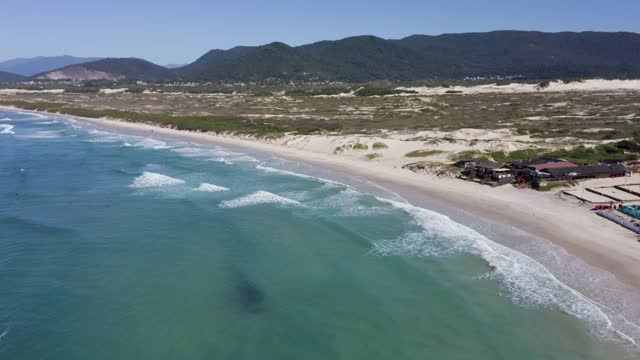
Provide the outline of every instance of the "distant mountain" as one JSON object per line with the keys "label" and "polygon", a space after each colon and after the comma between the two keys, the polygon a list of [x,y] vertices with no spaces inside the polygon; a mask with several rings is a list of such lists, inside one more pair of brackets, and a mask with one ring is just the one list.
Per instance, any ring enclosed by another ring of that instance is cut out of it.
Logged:
{"label": "distant mountain", "polygon": [[16,74],[8,72],[0,71],[0,83],[18,82],[19,81],[27,80],[27,78],[23,76]]}
{"label": "distant mountain", "polygon": [[128,58],[112,58],[67,66],[38,74],[34,78],[45,80],[130,80],[163,81],[181,80],[190,81],[254,81],[275,80],[367,82],[377,80],[403,81],[437,79],[458,79],[468,77],[516,76],[530,79],[585,78],[601,77],[614,78],[640,77],[640,34],[633,33],[581,32],[548,33],[521,31],[496,31],[484,33],[446,34],[437,36],[417,35],[398,40],[387,40],[372,36],[357,36],[335,41],[325,41],[294,47],[279,42],[253,47],[241,46],[226,50],[211,50],[192,63],[181,67],[169,69],[140,59]]}
{"label": "distant mountain", "polygon": [[416,80],[440,78],[447,79],[481,76],[520,76],[537,79],[572,77],[640,77],[640,35],[635,33],[573,32],[551,33],[516,31],[498,31],[485,33],[447,34],[438,36],[416,35],[399,40],[387,40],[371,36],[358,36],[335,41],[326,41],[295,47],[277,43],[254,47],[238,47],[227,50],[212,50],[191,64],[174,70],[185,80],[217,80],[258,81],[267,79],[296,80],[334,80],[356,82],[379,80]]}
{"label": "distant mountain", "polygon": [[59,56],[47,57],[43,56],[31,58],[19,58],[0,62],[0,71],[5,71],[14,73],[25,76],[32,76],[37,74],[54,70],[63,67],[76,64],[99,60],[100,58],[93,57],[91,58],[76,57],[65,55],[63,56]]}
{"label": "distant mountain", "polygon": [[171,70],[144,60],[135,58],[109,58],[96,61],[68,66],[53,71],[37,74],[34,78],[38,80],[68,80],[79,81],[102,80],[112,81],[129,80],[160,81],[168,81],[177,79],[177,75]]}

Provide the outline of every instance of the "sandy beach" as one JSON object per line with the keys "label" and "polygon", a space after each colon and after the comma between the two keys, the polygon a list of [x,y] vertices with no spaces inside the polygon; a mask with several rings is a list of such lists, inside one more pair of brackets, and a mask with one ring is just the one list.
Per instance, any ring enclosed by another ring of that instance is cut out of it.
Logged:
{"label": "sandy beach", "polygon": [[[360,156],[333,154],[334,143],[326,137],[289,139],[273,143],[239,137],[182,131],[145,124],[106,119],[75,118],[102,126],[134,132],[144,135],[173,137],[195,142],[257,150],[290,160],[298,161],[365,178],[397,193],[417,206],[434,209],[427,199],[434,199],[477,217],[521,230],[559,246],[593,267],[607,271],[623,283],[638,288],[640,284],[640,245],[632,233],[595,215],[585,206],[580,207],[575,201],[559,198],[553,193],[542,193],[530,190],[520,190],[507,186],[493,188],[450,178],[441,178],[427,174],[420,174],[401,168],[400,158],[392,157],[384,161],[368,161]],[[640,183],[640,176],[634,174],[633,178],[594,180],[588,184],[598,185],[615,181],[619,183]],[[426,200],[410,195],[417,193],[427,195]],[[406,151],[395,147],[398,154]],[[10,110],[23,110],[4,108]]]}

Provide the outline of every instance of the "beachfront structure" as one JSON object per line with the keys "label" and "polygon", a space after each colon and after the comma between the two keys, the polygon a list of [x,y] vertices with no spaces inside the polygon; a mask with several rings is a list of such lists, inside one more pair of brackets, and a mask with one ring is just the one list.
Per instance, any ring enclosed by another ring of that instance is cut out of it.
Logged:
{"label": "beachfront structure", "polygon": [[474,162],[466,163],[466,168],[463,172],[463,175],[466,176],[467,180],[478,181],[492,185],[502,185],[510,183],[514,181],[515,177],[513,170],[504,164],[488,161],[478,161]]}
{"label": "beachfront structure", "polygon": [[546,187],[549,183],[570,182],[587,179],[615,177],[625,176],[628,172],[624,165],[618,164],[580,165],[569,161],[542,159],[515,161],[507,164],[485,161],[464,162],[463,177],[468,180],[495,185],[504,185],[515,181],[519,184],[529,183],[535,188]]}
{"label": "beachfront structure", "polygon": [[602,164],[598,165],[581,165],[566,167],[548,167],[537,171],[541,174],[541,178],[551,179],[555,181],[568,181],[597,178],[618,177],[623,177],[628,173],[627,169],[621,164]]}

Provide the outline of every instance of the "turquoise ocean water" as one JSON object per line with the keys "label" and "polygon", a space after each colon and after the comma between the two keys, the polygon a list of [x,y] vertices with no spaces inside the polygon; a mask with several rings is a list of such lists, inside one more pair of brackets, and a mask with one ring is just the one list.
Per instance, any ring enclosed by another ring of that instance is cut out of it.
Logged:
{"label": "turquoise ocean water", "polygon": [[292,171],[292,164],[271,156],[165,139],[153,139],[102,128],[58,116],[0,111],[0,359],[565,359],[637,359],[634,324],[618,325],[602,306],[554,278],[540,263],[440,214],[410,205],[398,197],[373,196],[349,185]]}

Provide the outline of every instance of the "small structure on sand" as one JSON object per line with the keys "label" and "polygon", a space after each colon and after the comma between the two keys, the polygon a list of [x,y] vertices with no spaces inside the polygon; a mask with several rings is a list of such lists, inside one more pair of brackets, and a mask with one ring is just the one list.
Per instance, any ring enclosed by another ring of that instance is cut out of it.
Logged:
{"label": "small structure on sand", "polygon": [[472,181],[477,181],[483,184],[489,184],[494,186],[507,184],[513,182],[515,178],[513,170],[504,164],[488,161],[477,161],[475,162],[471,162],[466,165],[466,169],[462,172],[463,178]]}

